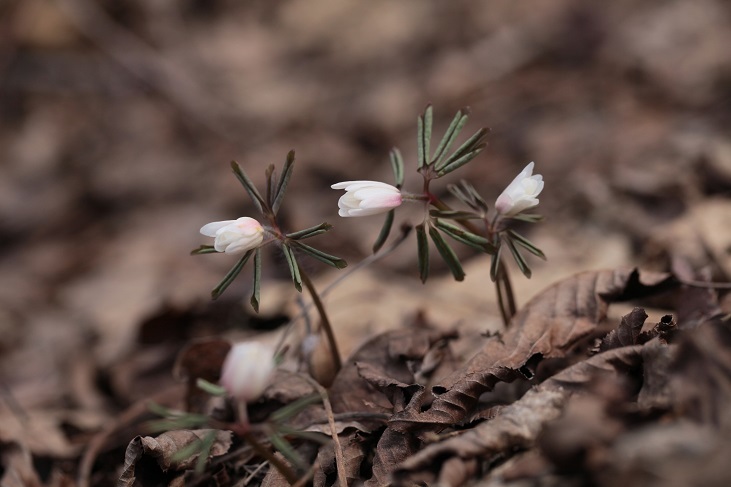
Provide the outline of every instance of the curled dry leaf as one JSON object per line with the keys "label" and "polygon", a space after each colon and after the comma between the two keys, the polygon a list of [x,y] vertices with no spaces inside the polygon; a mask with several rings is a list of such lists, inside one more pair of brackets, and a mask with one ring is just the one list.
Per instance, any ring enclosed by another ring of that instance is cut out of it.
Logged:
{"label": "curled dry leaf", "polygon": [[[143,456],[147,456],[153,459],[162,472],[175,471],[180,471],[194,468],[199,456],[198,452],[180,460],[175,458],[177,453],[187,447],[206,438],[212,432],[216,433],[209,454],[212,458],[227,453],[232,443],[230,431],[203,429],[201,430],[179,430],[167,432],[155,437],[136,437],[129,444],[125,453],[125,461],[122,473],[118,482],[119,487],[135,486],[135,480],[150,473],[135,470]],[[145,467],[149,468],[151,463],[145,463]]]}
{"label": "curled dry leaf", "polygon": [[[390,414],[402,410],[409,401],[413,402],[412,395],[423,395],[423,387],[413,384],[417,375],[424,377],[439,369],[440,365],[451,364],[451,356],[444,342],[457,337],[455,332],[430,329],[419,316],[416,324],[404,329],[385,332],[368,341],[346,362],[333,383],[329,393],[334,412],[379,413]],[[377,446],[372,469],[373,475],[366,485],[384,485],[394,467],[417,450],[419,446],[418,441],[411,436],[387,428],[380,438]],[[380,422],[363,420],[359,421],[371,431],[383,426]]]}
{"label": "curled dry leaf", "polygon": [[[358,432],[354,431],[340,437],[344,462],[345,472],[345,476],[349,484],[361,479],[360,468],[366,454],[363,442]],[[328,477],[334,478],[337,474],[336,469],[334,447],[334,443],[330,443],[320,449],[315,465],[316,467],[314,474],[313,483],[314,487],[327,487],[333,484],[328,481]]]}
{"label": "curled dry leaf", "polygon": [[204,338],[191,341],[178,355],[172,372],[177,379],[186,381],[186,410],[190,412],[202,412],[210,395],[197,386],[197,379],[200,378],[215,384],[219,379],[222,366],[226,356],[232,346],[229,341],[218,338]]}
{"label": "curled dry leaf", "polygon": [[39,477],[33,465],[33,459],[30,450],[19,442],[0,442],[0,484],[4,487],[39,487],[42,485]]}
{"label": "curled dry leaf", "polygon": [[731,428],[731,331],[728,321],[719,323],[709,323],[697,329],[691,334],[686,335],[679,345],[676,358],[672,368],[677,375],[671,386],[677,401],[678,410],[683,412],[688,416],[700,422],[722,428]]}
{"label": "curled dry leaf", "polygon": [[633,311],[623,316],[617,329],[611,331],[601,342],[599,347],[599,351],[605,351],[610,349],[633,345],[637,344],[642,328],[648,316],[643,308],[634,308]]}
{"label": "curled dry leaf", "polygon": [[423,410],[423,404],[415,404],[393,418],[389,424],[400,431],[414,431],[451,426],[462,422],[474,408],[481,394],[492,389],[499,380],[509,382],[519,377],[532,377],[535,364],[545,358],[559,358],[565,356],[576,343],[593,331],[606,316],[608,305],[613,302],[643,297],[677,287],[676,283],[670,274],[646,273],[635,270],[594,271],[581,273],[553,285],[533,298],[512,320],[509,327],[502,336],[488,339],[482,350],[463,367],[457,370],[432,390],[436,396],[431,406]]}
{"label": "curled dry leaf", "polygon": [[577,390],[596,379],[597,375],[607,375],[625,374],[628,369],[639,369],[642,359],[641,346],[634,346],[607,351],[572,366],[528,392],[519,400],[512,404],[503,408],[494,419],[481,424],[462,435],[428,446],[403,462],[395,473],[395,479],[405,482],[411,473],[425,470],[434,472],[435,476],[448,475],[441,472],[442,467],[463,468],[454,462],[446,463],[450,458],[460,458],[464,463],[478,458],[488,460],[493,456],[518,449],[532,447],[545,425],[559,417],[569,397]]}
{"label": "curled dry leaf", "polygon": [[334,412],[359,412],[392,413],[394,407],[387,394],[378,390],[372,383],[362,377],[359,370],[368,369],[367,376],[374,379],[378,375],[385,381],[393,381],[393,384],[414,384],[414,363],[420,363],[436,343],[440,344],[443,340],[456,337],[456,333],[436,330],[421,326],[413,326],[408,328],[386,332],[373,338],[364,344],[343,366],[330,389],[330,395]]}

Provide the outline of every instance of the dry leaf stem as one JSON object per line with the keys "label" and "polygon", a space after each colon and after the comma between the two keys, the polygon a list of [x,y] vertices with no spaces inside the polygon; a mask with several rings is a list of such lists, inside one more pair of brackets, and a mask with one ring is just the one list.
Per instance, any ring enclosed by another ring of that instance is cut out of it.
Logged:
{"label": "dry leaf stem", "polygon": [[327,316],[324,306],[311,280],[305,271],[300,266],[300,276],[304,285],[306,286],[310,294],[314,304],[320,316],[322,329],[323,329],[328,340],[330,350],[332,355],[334,366],[334,372],[336,373],[341,369],[342,363],[339,351],[332,327]]}

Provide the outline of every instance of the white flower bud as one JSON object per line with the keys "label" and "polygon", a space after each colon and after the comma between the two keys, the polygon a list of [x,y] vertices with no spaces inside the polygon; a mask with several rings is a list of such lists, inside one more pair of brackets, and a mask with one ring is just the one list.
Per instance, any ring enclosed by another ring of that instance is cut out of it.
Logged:
{"label": "white flower bud", "polygon": [[532,175],[534,166],[534,162],[530,162],[516,177],[500,195],[495,202],[495,207],[498,213],[505,217],[511,217],[516,215],[527,209],[537,206],[540,203],[537,197],[543,189],[544,184],[542,175]]}
{"label": "white flower bud", "polygon": [[234,345],[229,352],[223,364],[220,383],[230,396],[245,403],[257,400],[270,383],[275,366],[273,349],[266,345],[254,342],[247,342]]}
{"label": "white flower bud", "polygon": [[340,217],[353,217],[373,215],[389,211],[391,209],[397,207],[402,203],[403,199],[400,191],[395,187],[385,183],[374,181],[347,181],[334,184],[330,187],[333,189],[342,189],[347,192],[338,200],[339,212]]}
{"label": "white flower bud", "polygon": [[239,254],[258,247],[262,243],[264,236],[264,229],[258,221],[252,218],[246,217],[242,217],[235,220],[231,220],[208,223],[200,229],[200,233],[206,236],[215,237],[214,247],[217,252],[224,252],[230,254]]}

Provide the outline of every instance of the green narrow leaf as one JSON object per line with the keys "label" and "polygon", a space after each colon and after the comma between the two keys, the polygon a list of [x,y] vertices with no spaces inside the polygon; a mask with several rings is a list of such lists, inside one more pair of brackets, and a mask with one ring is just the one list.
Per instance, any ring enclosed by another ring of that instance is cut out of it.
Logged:
{"label": "green narrow leaf", "polygon": [[475,209],[471,200],[471,199],[467,194],[463,192],[462,188],[454,184],[448,184],[447,187],[448,191],[454,195],[458,199],[472,208]]}
{"label": "green narrow leaf", "polygon": [[226,395],[226,390],[222,387],[218,385],[212,383],[200,377],[196,379],[196,386],[200,389],[206,392],[211,395],[216,396],[222,396]]}
{"label": "green narrow leaf", "polygon": [[432,105],[428,105],[425,110],[424,115],[424,131],[423,138],[424,164],[429,166],[430,162],[430,143],[432,135],[433,117],[433,112]]}
{"label": "green narrow leaf", "polygon": [[275,166],[271,164],[267,168],[265,172],[266,188],[266,197],[267,204],[270,208],[272,205],[275,192],[274,182],[275,174]]}
{"label": "green narrow leaf", "polygon": [[513,257],[517,264],[519,269],[527,278],[531,277],[532,273],[525,259],[515,245],[513,241],[510,237],[506,237],[505,240],[510,250]]}
{"label": "green narrow leaf", "polygon": [[403,184],[404,180],[404,163],[403,158],[398,148],[393,148],[390,152],[390,158],[395,179],[395,186],[400,189]]}
{"label": "green narrow leaf", "polygon": [[448,157],[442,160],[435,168],[438,172],[456,160],[461,158],[466,154],[474,151],[476,147],[483,143],[483,138],[488,134],[489,130],[485,128],[481,128],[461,145],[457,150]]}
{"label": "green narrow leaf", "polygon": [[238,275],[254,252],[254,248],[246,252],[241,258],[229,271],[221,282],[212,290],[211,295],[213,300],[217,299],[233,281]]}
{"label": "green narrow leaf", "polygon": [[417,120],[417,169],[420,169],[425,166],[425,157],[423,141],[424,139],[424,117],[420,114]]}
{"label": "green narrow leaf", "polygon": [[465,154],[459,158],[451,162],[436,173],[438,177],[442,177],[461,167],[469,162],[475,158],[486,146],[486,144],[482,144],[477,146],[474,150]]}
{"label": "green narrow leaf", "polygon": [[306,229],[291,233],[287,234],[286,233],[286,237],[292,240],[296,240],[305,239],[319,235],[328,231],[334,227],[326,222],[320,224]]}
{"label": "green narrow leaf", "polygon": [[443,238],[436,228],[430,227],[429,229],[429,233],[438,251],[454,276],[455,280],[460,281],[464,280],[465,274],[456,254]]}
{"label": "green narrow leaf", "polygon": [[461,183],[474,205],[475,209],[480,209],[483,213],[487,213],[488,209],[488,205],[486,202],[473,186],[466,180],[461,180]]}
{"label": "green narrow leaf", "polygon": [[262,260],[261,253],[261,247],[256,248],[254,259],[253,284],[253,288],[252,295],[250,301],[251,305],[255,312],[259,312],[260,299],[261,277]]}
{"label": "green narrow leaf", "polygon": [[326,253],[299,241],[292,241],[291,244],[316,259],[324,263],[339,269],[347,267],[347,262],[343,259]]}
{"label": "green narrow leaf", "polygon": [[200,245],[200,247],[191,251],[190,255],[200,255],[213,253],[217,253],[213,245]]}
{"label": "green narrow leaf", "polygon": [[456,240],[461,242],[482,252],[490,254],[494,254],[496,250],[495,246],[486,238],[463,229],[457,226],[438,219],[437,219],[434,224],[440,229]]}
{"label": "green narrow leaf", "polygon": [[482,219],[482,216],[472,212],[467,211],[451,210],[443,210],[431,209],[430,212],[430,216],[436,218],[442,218],[454,220]]}
{"label": "green narrow leaf", "polygon": [[534,255],[546,261],[546,255],[531,242],[523,236],[512,230],[508,230],[508,234],[511,236],[515,243],[521,246]]}
{"label": "green narrow leaf", "polygon": [[427,238],[424,224],[415,226],[417,241],[418,266],[421,282],[425,283],[428,277],[429,271],[429,255],[428,240]]}
{"label": "green narrow leaf", "polygon": [[375,254],[383,245],[387,239],[390,233],[394,219],[395,214],[395,210],[391,209],[387,214],[384,223],[378,236],[373,246],[373,253]]}
{"label": "green narrow leaf", "polygon": [[287,436],[292,437],[299,438],[319,444],[323,445],[327,445],[331,443],[331,438],[320,433],[302,431],[295,428],[289,427],[285,425],[278,425],[278,431]]}
{"label": "green narrow leaf", "polygon": [[285,163],[275,193],[274,199],[272,205],[271,205],[273,213],[276,215],[281,205],[288,184],[292,174],[295,160],[295,151],[291,150],[287,155]]}
{"label": "green narrow leaf", "polygon": [[277,432],[272,432],[269,438],[273,446],[291,463],[296,466],[297,469],[301,471],[307,470],[308,467],[302,458],[292,446]]}
{"label": "green narrow leaf", "polygon": [[511,217],[513,219],[531,223],[542,221],[545,218],[541,215],[535,214],[524,214],[520,213]]}
{"label": "green narrow leaf", "polygon": [[231,161],[232,170],[251,198],[258,210],[263,213],[265,208],[267,208],[266,203],[254,185],[236,161]]}
{"label": "green narrow leaf", "polygon": [[195,469],[197,473],[202,473],[208,460],[209,454],[215,440],[216,434],[216,430],[210,430],[203,438],[199,438],[177,451],[170,457],[173,462],[179,462],[188,458],[198,453],[198,458]]}
{"label": "green narrow leaf", "polygon": [[321,395],[317,393],[313,393],[302,397],[286,405],[274,412],[269,417],[269,421],[276,423],[280,423],[291,418],[309,406],[317,403],[322,400]]}
{"label": "green narrow leaf", "polygon": [[492,282],[496,282],[499,269],[501,262],[502,246],[500,240],[497,240],[497,249],[495,254],[493,254],[491,262],[490,275]]}
{"label": "green narrow leaf", "polygon": [[291,276],[292,276],[293,282],[298,292],[302,292],[302,283],[298,265],[296,260],[294,254],[291,249],[286,243],[282,247],[283,252],[288,264]]}
{"label": "green narrow leaf", "polygon": [[202,443],[199,456],[196,464],[195,471],[198,474],[202,474],[205,470],[206,465],[208,462],[208,458],[216,437],[216,430],[210,431],[203,440]]}
{"label": "green narrow leaf", "polygon": [[465,109],[458,111],[444,135],[435,152],[433,160],[437,167],[443,158],[449,150],[454,141],[463,127],[466,123],[469,115],[469,111],[466,107]]}
{"label": "green narrow leaf", "polygon": [[173,430],[184,429],[197,429],[206,426],[211,419],[200,415],[190,415],[173,419],[153,420],[144,423],[144,429],[150,433],[156,433]]}
{"label": "green narrow leaf", "polygon": [[146,404],[148,411],[159,416],[166,417],[175,415],[180,413],[171,409],[161,405],[153,401],[151,401]]}

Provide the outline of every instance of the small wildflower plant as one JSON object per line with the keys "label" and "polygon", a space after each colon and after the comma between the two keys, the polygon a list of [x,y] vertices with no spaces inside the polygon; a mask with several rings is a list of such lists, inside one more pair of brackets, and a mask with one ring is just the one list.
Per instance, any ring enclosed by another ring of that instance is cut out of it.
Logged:
{"label": "small wildflower plant", "polygon": [[[541,174],[533,174],[535,165],[532,161],[514,179],[496,199],[493,211],[473,185],[464,180],[445,187],[464,207],[453,208],[443,201],[431,187],[435,182],[474,160],[486,148],[488,129],[480,128],[456,148],[451,150],[468,119],[468,109],[458,111],[435,149],[431,150],[433,117],[433,109],[429,105],[417,119],[417,152],[416,169],[424,181],[419,192],[408,192],[403,189],[405,164],[400,151],[394,148],[389,154],[394,174],[394,184],[363,180],[335,183],[330,188],[344,191],[338,202],[338,214],[342,217],[363,217],[385,214],[385,221],[373,247],[374,254],[379,253],[390,235],[397,209],[406,202],[423,205],[422,221],[415,225],[418,271],[421,281],[425,284],[429,275],[430,248],[434,247],[458,282],[465,278],[464,270],[452,246],[454,241],[491,256],[490,276],[496,287],[501,314],[506,325],[517,310],[507,269],[503,261],[506,247],[523,275],[530,278],[531,270],[524,256],[524,251],[545,259],[543,252],[512,228],[517,221],[534,223],[543,217],[527,211],[537,207],[544,183]],[[327,232],[333,227],[325,222],[299,231],[287,232],[280,226],[277,216],[293,171],[295,158],[292,150],[287,156],[279,178],[272,164],[266,170],[266,189],[260,192],[237,162],[230,163],[233,171],[261,215],[257,218],[246,216],[233,220],[213,221],[202,226],[200,233],[215,240],[192,251],[195,255],[217,253],[241,256],[211,293],[212,299],[217,299],[237,277],[248,262],[253,258],[253,289],[250,302],[255,311],[259,311],[261,280],[262,248],[272,244],[280,247],[297,291],[307,288],[321,319],[321,330],[326,335],[336,373],[341,365],[337,344],[322,301],[310,279],[298,263],[297,256],[306,255],[338,269],[346,267],[346,261],[305,244],[304,240]],[[259,398],[270,383],[277,363],[281,360],[281,352],[257,342],[246,342],[232,347],[223,363],[219,386],[199,378],[198,386],[210,394],[227,396],[238,405],[238,428],[218,424],[233,430],[273,465],[293,484],[299,477],[289,466],[295,466],[300,472],[307,468],[284,437],[308,435],[287,426],[286,421],[314,402],[321,400],[328,405],[327,391],[308,377],[320,394],[304,397],[275,411],[259,429],[249,423],[246,405]],[[161,423],[168,427],[217,424],[207,416],[198,414],[179,414],[160,408],[159,413],[169,418]],[[289,465],[281,462],[251,431],[265,434],[271,445],[287,458]],[[207,437],[196,447],[206,454],[214,439]],[[314,336],[308,334],[302,347],[306,348]]]}
{"label": "small wildflower plant", "polygon": [[431,190],[432,183],[474,160],[486,147],[487,128],[481,128],[451,153],[450,150],[467,121],[469,113],[466,108],[457,113],[434,151],[431,151],[433,110],[429,105],[417,120],[417,170],[423,178],[423,187],[420,193],[408,193],[402,190],[404,178],[404,161],[399,149],[392,149],[390,156],[395,178],[395,186],[373,181],[353,181],[334,184],[332,188],[346,191],[338,203],[340,216],[347,217],[372,215],[387,212],[383,227],[372,249],[376,253],[388,238],[394,220],[395,208],[405,201],[420,203],[424,206],[423,221],[416,225],[418,268],[421,281],[425,283],[429,275],[430,240],[457,281],[464,280],[465,273],[455,251],[445,237],[491,256],[491,279],[495,282],[502,315],[506,325],[516,310],[512,289],[507,271],[502,260],[503,250],[506,246],[521,271],[528,278],[532,272],[522,252],[524,250],[543,259],[546,255],[531,242],[511,228],[513,221],[536,222],[543,218],[539,215],[525,212],[539,204],[538,196],[544,187],[542,175],[533,175],[534,163],[529,163],[495,200],[495,211],[491,212],[486,201],[469,182],[463,180],[457,185],[448,185],[447,189],[469,209],[452,209]]}
{"label": "small wildflower plant", "polygon": [[234,280],[252,256],[254,256],[254,277],[253,292],[250,302],[255,311],[258,311],[260,300],[261,270],[261,248],[273,242],[280,246],[286,259],[295,288],[301,293],[303,280],[302,271],[295,256],[299,252],[306,254],[326,264],[339,269],[347,266],[347,262],[341,258],[328,254],[302,242],[307,239],[325,233],[333,227],[326,222],[303,230],[289,233],[282,230],[277,220],[277,214],[280,208],[294,168],[295,155],[293,151],[289,151],[280,177],[276,178],[276,168],[271,164],[266,171],[266,191],[263,196],[237,162],[231,161],[232,170],[247,192],[266,223],[263,225],[253,218],[243,217],[233,220],[208,223],[201,228],[200,233],[216,239],[213,245],[202,245],[191,253],[195,255],[222,252],[233,254],[243,253],[242,257],[231,269],[220,283],[212,290],[212,298],[217,299]]}

